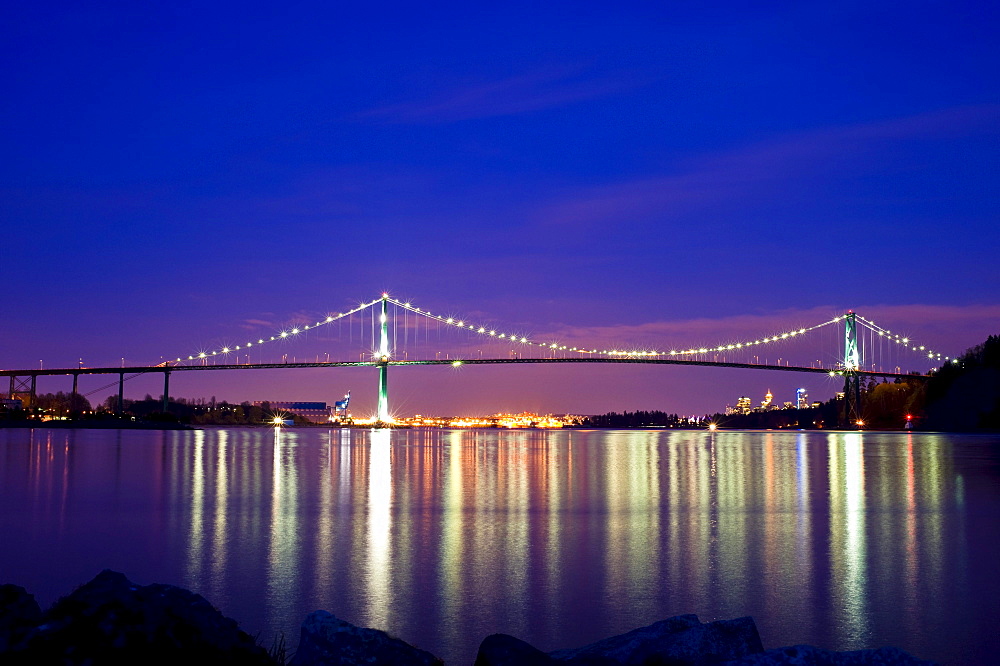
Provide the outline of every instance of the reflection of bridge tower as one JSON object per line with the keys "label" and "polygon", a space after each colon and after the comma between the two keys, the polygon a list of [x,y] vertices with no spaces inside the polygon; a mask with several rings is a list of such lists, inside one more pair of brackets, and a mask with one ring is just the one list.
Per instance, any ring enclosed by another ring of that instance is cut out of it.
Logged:
{"label": "reflection of bridge tower", "polygon": [[845,315],[844,370],[845,381],[844,396],[844,420],[847,427],[862,425],[860,380],[860,360],[857,341],[856,320],[856,315],[852,310]]}
{"label": "reflection of bridge tower", "polygon": [[387,324],[387,313],[388,293],[383,293],[381,301],[380,330],[380,343],[377,355],[377,365],[379,369],[378,405],[377,416],[377,423],[382,424],[387,424],[391,422],[388,403],[387,384],[387,371],[390,353],[389,348]]}

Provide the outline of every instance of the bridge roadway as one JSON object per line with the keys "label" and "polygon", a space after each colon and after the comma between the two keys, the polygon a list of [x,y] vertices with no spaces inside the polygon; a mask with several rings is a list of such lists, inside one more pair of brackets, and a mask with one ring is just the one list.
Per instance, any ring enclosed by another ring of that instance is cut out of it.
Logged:
{"label": "bridge roadway", "polygon": [[[673,359],[627,357],[623,358],[605,357],[593,358],[523,358],[489,359],[406,360],[330,361],[282,363],[196,365],[174,365],[64,368],[42,369],[0,370],[0,376],[19,377],[61,375],[89,375],[106,374],[133,375],[151,373],[165,373],[197,371],[242,370],[348,367],[378,367],[384,363],[390,366],[465,365],[595,363],[701,366],[783,371],[843,375],[843,369],[819,368],[794,366]],[[930,375],[862,370],[855,372],[861,376],[925,379]]]}
{"label": "bridge roadway", "polygon": [[[143,374],[162,373],[164,382],[162,397],[164,413],[168,411],[169,386],[170,374],[176,372],[277,369],[322,368],[359,366],[380,368],[380,395],[384,395],[385,373],[387,366],[461,366],[466,365],[598,363],[718,367],[826,374],[844,376],[846,371],[833,369],[792,366],[762,365],[757,364],[656,358],[573,357],[567,358],[450,359],[414,360],[373,359],[368,361],[333,361],[292,363],[194,365],[173,365],[165,364],[153,366],[89,367],[18,370],[0,370],[0,376],[10,377],[10,397],[18,393],[28,393],[33,401],[36,394],[37,376],[62,376],[71,375],[73,379],[72,394],[77,396],[79,375],[118,375],[117,412],[123,412],[124,381]],[[927,375],[865,371],[860,370],[845,374],[856,379],[864,376],[926,379]]]}

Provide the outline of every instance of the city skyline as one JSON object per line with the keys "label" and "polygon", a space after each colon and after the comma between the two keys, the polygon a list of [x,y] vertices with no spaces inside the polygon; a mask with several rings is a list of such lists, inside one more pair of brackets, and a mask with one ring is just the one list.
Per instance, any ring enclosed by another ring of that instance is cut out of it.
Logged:
{"label": "city skyline", "polygon": [[[1000,330],[1000,280],[992,257],[1000,239],[994,169],[999,146],[996,7],[986,2],[812,6],[778,2],[750,10],[735,2],[693,8],[575,6],[572,13],[539,6],[409,8],[403,4],[297,11],[220,4],[192,15],[182,8],[86,8],[60,3],[11,9],[1,48],[7,67],[0,202],[6,222],[0,254],[6,275],[0,368],[159,362],[245,333],[257,335],[352,307],[385,291],[426,308],[514,326],[533,335],[618,344],[713,344],[824,320],[852,309],[955,356]],[[693,415],[715,411],[737,396],[805,389],[819,401],[839,390],[832,381],[703,368],[534,368],[394,369],[389,391],[402,413],[521,411],[560,413],[656,409]],[[376,378],[370,369],[312,373],[257,372],[172,380],[171,394],[233,400],[327,400],[353,389],[359,409],[374,401]],[[126,388],[130,397],[160,393],[160,380],[139,378]],[[69,391],[70,378],[45,380],[40,391]],[[105,384],[81,379],[84,392]]]}

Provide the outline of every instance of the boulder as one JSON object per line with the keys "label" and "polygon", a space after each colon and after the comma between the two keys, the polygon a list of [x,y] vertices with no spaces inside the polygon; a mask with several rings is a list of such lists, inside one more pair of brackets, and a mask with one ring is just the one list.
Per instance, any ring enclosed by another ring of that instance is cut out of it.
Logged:
{"label": "boulder", "polygon": [[486,637],[480,644],[474,666],[560,666],[563,662],[558,661],[540,650],[522,640],[506,634],[493,634]]}
{"label": "boulder", "polygon": [[0,653],[4,653],[22,641],[32,629],[38,625],[41,617],[41,610],[34,597],[21,587],[9,584],[0,585]]}
{"label": "boulder", "polygon": [[598,663],[597,659],[609,660],[613,663],[631,666],[652,666],[656,664],[688,665],[714,664],[764,652],[754,621],[749,617],[701,623],[695,615],[681,615],[620,635],[607,638],[580,648],[554,651],[548,654],[558,661],[571,664]]}
{"label": "boulder", "polygon": [[309,614],[302,625],[299,646],[288,666],[344,666],[380,664],[392,664],[402,666],[430,666],[444,664],[441,660],[430,653],[420,649],[377,629],[359,627],[336,617],[329,612],[320,610]]}
{"label": "boulder", "polygon": [[159,584],[136,586],[121,573],[105,570],[92,580],[58,601],[42,615],[40,623],[6,656],[13,663],[50,663],[73,664],[114,663],[166,663],[188,661],[195,663],[264,665],[273,663],[266,651],[255,643],[254,639],[239,629],[235,621],[224,616],[201,596],[181,588]]}
{"label": "boulder", "polygon": [[760,654],[750,655],[727,663],[726,666],[934,666],[934,662],[919,659],[898,648],[890,647],[852,651],[836,652],[808,645],[797,645],[773,649]]}

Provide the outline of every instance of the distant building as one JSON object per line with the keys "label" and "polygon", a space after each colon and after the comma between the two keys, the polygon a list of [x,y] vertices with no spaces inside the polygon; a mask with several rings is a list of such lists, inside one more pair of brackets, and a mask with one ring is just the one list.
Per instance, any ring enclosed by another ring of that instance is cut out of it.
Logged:
{"label": "distant building", "polygon": [[769,410],[774,408],[772,403],[773,397],[772,393],[768,389],[768,391],[765,395],[764,399],[761,404],[760,409],[763,410]]}
{"label": "distant building", "polygon": [[733,411],[733,413],[745,415],[749,414],[752,409],[751,399],[747,396],[741,396],[737,401],[736,405]]}
{"label": "distant building", "polygon": [[314,423],[326,423],[330,421],[333,415],[333,409],[328,406],[326,402],[285,402],[263,401],[254,401],[253,405],[259,407],[267,407],[273,412],[284,412],[298,415]]}
{"label": "distant building", "polygon": [[798,409],[804,409],[808,408],[810,404],[808,400],[808,396],[805,388],[800,388],[796,390],[796,399],[795,404]]}

